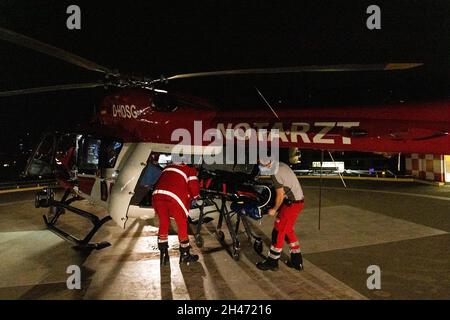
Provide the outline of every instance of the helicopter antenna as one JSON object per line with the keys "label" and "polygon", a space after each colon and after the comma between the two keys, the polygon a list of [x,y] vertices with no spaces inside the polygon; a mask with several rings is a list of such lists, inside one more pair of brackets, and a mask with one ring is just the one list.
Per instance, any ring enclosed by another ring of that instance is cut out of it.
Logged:
{"label": "helicopter antenna", "polygon": [[[338,172],[338,174],[345,188],[347,188],[347,186],[340,171],[338,170]],[[338,169],[336,164],[336,163],[333,157],[331,152],[328,149],[328,153],[333,163],[337,169]]]}
{"label": "helicopter antenna", "polygon": [[265,103],[269,108],[278,120],[279,118],[279,116],[278,115],[267,100],[256,86],[254,87],[257,92],[261,98],[262,98]]}
{"label": "helicopter antenna", "polygon": [[321,228],[321,218],[322,200],[322,194],[323,176],[323,167],[324,155],[324,151],[322,148],[321,152],[320,171],[320,178],[319,195],[319,199],[318,218],[318,230],[322,229]]}

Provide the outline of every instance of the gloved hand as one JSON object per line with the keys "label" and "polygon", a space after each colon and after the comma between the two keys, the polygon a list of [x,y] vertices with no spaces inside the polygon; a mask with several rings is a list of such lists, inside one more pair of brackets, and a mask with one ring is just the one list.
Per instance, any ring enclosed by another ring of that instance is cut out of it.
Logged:
{"label": "gloved hand", "polygon": [[191,208],[193,209],[201,207],[203,204],[203,200],[200,198],[196,198],[198,199],[193,199],[191,202]]}

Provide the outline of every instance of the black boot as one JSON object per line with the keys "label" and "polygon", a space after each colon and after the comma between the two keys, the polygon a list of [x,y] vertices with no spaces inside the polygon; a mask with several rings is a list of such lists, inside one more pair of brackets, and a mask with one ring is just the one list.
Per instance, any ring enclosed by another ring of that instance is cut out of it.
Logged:
{"label": "black boot", "polygon": [[160,265],[166,265],[167,262],[169,262],[168,246],[168,242],[159,242],[158,244],[158,248],[160,251]]}
{"label": "black boot", "polygon": [[256,264],[257,268],[264,271],[269,270],[277,270],[278,268],[278,259],[274,259],[270,257],[267,257],[265,261],[259,262]]}
{"label": "black boot", "polygon": [[291,257],[289,261],[286,262],[287,266],[291,268],[294,268],[298,270],[303,270],[303,262],[302,255],[299,251],[299,253],[291,253]]}
{"label": "black boot", "polygon": [[179,248],[180,252],[180,264],[183,263],[184,263],[188,264],[192,262],[196,262],[199,260],[199,256],[194,254],[190,254],[190,246],[183,247],[181,243]]}

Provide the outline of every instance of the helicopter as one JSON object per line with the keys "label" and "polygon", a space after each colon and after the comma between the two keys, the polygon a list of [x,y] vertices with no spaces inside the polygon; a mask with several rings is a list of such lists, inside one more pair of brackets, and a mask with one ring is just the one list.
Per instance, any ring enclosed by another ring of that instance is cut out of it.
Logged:
{"label": "helicopter", "polygon": [[[141,185],[143,175],[149,165],[166,161],[180,141],[173,139],[173,132],[182,129],[194,138],[183,143],[189,150],[187,154],[204,156],[207,149],[209,153],[219,153],[224,150],[220,144],[210,148],[210,140],[201,139],[210,128],[226,136],[227,132],[255,132],[258,137],[260,132],[276,130],[280,148],[296,151],[304,149],[395,153],[429,153],[442,154],[450,152],[450,101],[413,102],[381,105],[373,106],[358,105],[321,108],[307,106],[284,108],[276,111],[258,91],[267,105],[267,109],[251,110],[222,110],[201,98],[164,90],[164,85],[170,82],[199,78],[267,74],[389,71],[394,72],[422,67],[422,63],[402,63],[323,65],[228,70],[187,73],[152,78],[126,74],[98,64],[74,54],[7,29],[0,28],[0,39],[56,58],[88,70],[104,74],[101,81],[50,86],[12,90],[0,92],[0,98],[18,95],[103,87],[120,89],[107,97],[100,103],[98,114],[83,128],[75,132],[54,132],[45,134],[33,152],[24,171],[26,176],[40,176],[53,173],[57,178],[59,185],[65,190],[61,200],[55,200],[55,190],[47,189],[36,193],[35,207],[49,207],[53,215],[43,216],[47,227],[61,237],[77,246],[100,249],[110,246],[108,242],[90,243],[91,239],[104,223],[113,220],[120,228],[125,228],[129,220],[134,218],[151,219],[156,215],[148,198],[151,187]],[[66,209],[90,220],[94,225],[84,239],[78,239],[57,228],[56,223],[59,217]],[[239,175],[243,176],[238,185],[247,185],[254,181],[256,164],[249,167],[233,164],[227,169],[204,166],[204,171],[230,185],[236,184],[232,176]],[[101,219],[95,215],[70,205],[80,199],[86,199],[97,205],[106,209],[109,215]],[[223,190],[222,195],[230,193]],[[427,112],[421,112],[425,107]]]}

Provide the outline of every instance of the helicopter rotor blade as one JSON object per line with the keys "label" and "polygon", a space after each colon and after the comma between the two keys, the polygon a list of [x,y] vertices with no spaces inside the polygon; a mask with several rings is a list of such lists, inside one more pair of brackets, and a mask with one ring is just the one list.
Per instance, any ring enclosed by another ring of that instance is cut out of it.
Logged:
{"label": "helicopter rotor blade", "polygon": [[0,40],[3,40],[47,55],[64,61],[68,63],[72,64],[91,71],[94,71],[114,76],[119,76],[118,72],[114,71],[113,70],[72,53],[37,40],[13,31],[0,27]]}
{"label": "helicopter rotor blade", "polygon": [[244,69],[226,70],[218,71],[202,72],[179,74],[164,78],[154,80],[154,82],[160,82],[168,80],[185,79],[190,78],[211,77],[216,76],[239,75],[262,74],[298,73],[315,72],[348,72],[371,71],[396,70],[403,70],[415,68],[424,65],[421,63],[389,63],[385,64],[355,64],[333,65],[318,65],[302,66],[284,67],[266,68]]}
{"label": "helicopter rotor blade", "polygon": [[91,83],[82,83],[68,84],[58,85],[46,86],[31,88],[13,90],[5,91],[0,91],[0,97],[7,97],[28,94],[33,94],[38,93],[51,92],[69,90],[83,89],[99,87],[105,86],[105,83],[101,82],[93,82]]}

